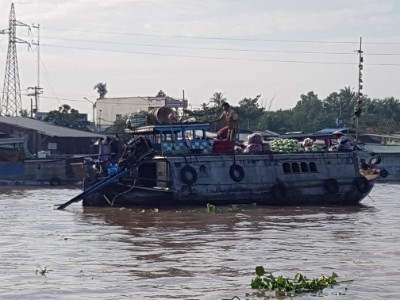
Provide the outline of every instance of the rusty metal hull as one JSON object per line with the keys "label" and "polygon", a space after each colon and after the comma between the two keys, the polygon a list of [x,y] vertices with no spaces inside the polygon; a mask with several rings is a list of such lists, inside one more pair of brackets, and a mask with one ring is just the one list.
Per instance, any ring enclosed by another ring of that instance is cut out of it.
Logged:
{"label": "rusty metal hull", "polygon": [[236,204],[255,203],[271,205],[312,205],[317,204],[330,205],[357,204],[369,194],[374,185],[375,178],[366,178],[360,174],[359,161],[355,152],[294,152],[296,153],[262,154],[239,154],[176,155],[156,156],[131,170],[130,174],[111,184],[100,191],[84,198],[83,205],[88,206],[110,205],[115,206],[131,206],[144,205],[149,206],[207,204]]}

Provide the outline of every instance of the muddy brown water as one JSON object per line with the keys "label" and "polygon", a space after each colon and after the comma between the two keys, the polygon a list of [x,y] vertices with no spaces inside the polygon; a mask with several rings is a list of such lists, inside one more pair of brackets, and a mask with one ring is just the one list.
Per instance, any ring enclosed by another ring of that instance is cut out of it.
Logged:
{"label": "muddy brown water", "polygon": [[255,267],[261,265],[278,276],[291,277],[298,271],[310,278],[337,273],[342,283],[332,288],[325,289],[322,294],[301,294],[293,299],[400,299],[400,202],[399,198],[400,184],[377,184],[371,194],[359,206],[345,207],[276,207],[254,206],[224,207],[214,213],[207,212],[205,207],[151,210],[106,208],[82,208],[79,203],[73,204],[63,211],[55,210],[56,205],[62,204],[81,192],[75,188],[46,188],[0,187],[0,299],[233,299],[261,299],[251,295],[250,281],[255,277]]}

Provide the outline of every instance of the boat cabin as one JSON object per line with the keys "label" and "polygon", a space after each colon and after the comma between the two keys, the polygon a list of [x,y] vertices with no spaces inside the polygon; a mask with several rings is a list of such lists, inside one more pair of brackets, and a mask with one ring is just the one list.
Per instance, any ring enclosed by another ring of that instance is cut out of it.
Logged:
{"label": "boat cabin", "polygon": [[194,123],[184,123],[164,125],[154,125],[144,126],[130,130],[129,133],[135,136],[143,136],[150,140],[153,148],[164,155],[169,154],[189,153],[196,154],[208,154],[212,152],[213,139],[207,136],[207,132],[210,128],[210,123],[200,123],[196,122]]}

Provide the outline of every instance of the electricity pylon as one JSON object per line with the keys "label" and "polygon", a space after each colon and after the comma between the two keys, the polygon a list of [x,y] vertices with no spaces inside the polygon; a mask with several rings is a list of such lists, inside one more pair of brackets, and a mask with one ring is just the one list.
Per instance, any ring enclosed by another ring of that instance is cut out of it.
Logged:
{"label": "electricity pylon", "polygon": [[29,43],[16,37],[16,26],[25,26],[29,28],[29,25],[23,23],[16,20],[14,6],[12,3],[10,12],[9,23],[9,28],[4,30],[0,30],[0,34],[8,34],[9,36],[8,50],[7,57],[5,75],[3,90],[1,101],[0,110],[0,115],[11,116],[18,116],[22,109],[21,94],[16,47],[16,43],[25,43],[29,45]]}

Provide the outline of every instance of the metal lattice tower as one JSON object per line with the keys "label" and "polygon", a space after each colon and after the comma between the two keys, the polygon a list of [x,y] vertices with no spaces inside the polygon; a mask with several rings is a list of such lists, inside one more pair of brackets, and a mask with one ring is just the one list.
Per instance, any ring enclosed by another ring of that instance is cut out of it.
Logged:
{"label": "metal lattice tower", "polygon": [[11,7],[9,22],[9,28],[4,30],[0,31],[1,34],[9,34],[9,39],[6,66],[4,83],[0,109],[0,115],[11,116],[18,116],[22,109],[21,94],[16,47],[16,43],[29,43],[20,39],[16,37],[16,26],[29,26],[20,22],[16,20],[15,15],[14,4],[12,4]]}

